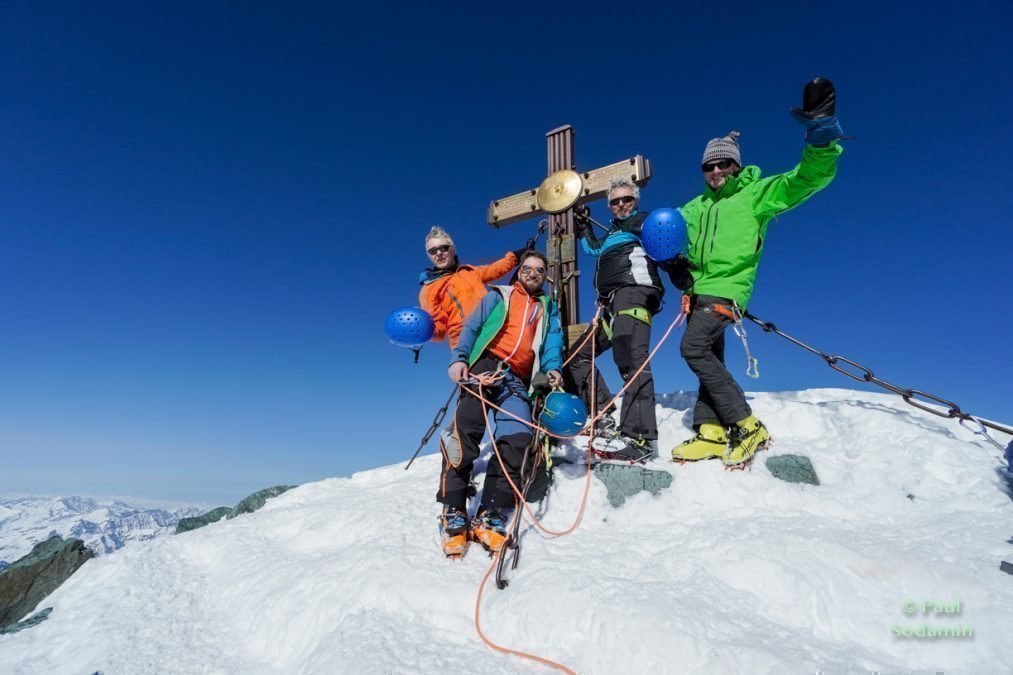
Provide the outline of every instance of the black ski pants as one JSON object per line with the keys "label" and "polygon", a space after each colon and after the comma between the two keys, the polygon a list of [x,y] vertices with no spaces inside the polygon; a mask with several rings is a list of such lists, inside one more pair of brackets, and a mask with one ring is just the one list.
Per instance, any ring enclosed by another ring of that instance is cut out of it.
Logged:
{"label": "black ski pants", "polygon": [[[437,495],[438,502],[466,511],[469,493],[475,494],[470,482],[473,467],[480,454],[480,444],[486,430],[487,420],[483,413],[483,402],[467,390],[479,392],[478,384],[467,384],[462,386],[453,422],[441,431],[440,441],[443,458],[440,486]],[[493,449],[488,462],[480,507],[500,511],[512,508],[515,503],[515,494],[506,477],[507,474],[518,488],[522,490],[520,474],[522,462],[533,435],[529,427],[510,416],[489,407],[495,421],[495,441],[502,463]],[[531,422],[531,408],[525,384],[513,373],[508,371],[503,379],[493,385],[481,387],[480,392],[485,399],[527,421]],[[499,362],[490,357],[482,357],[469,369],[474,373],[493,372]]]}
{"label": "black ski pants", "polygon": [[732,301],[712,296],[698,295],[692,298],[691,311],[681,343],[681,355],[699,379],[699,395],[694,411],[694,429],[705,423],[719,424],[729,428],[752,414],[743,391],[726,367],[724,358],[725,342],[725,331],[732,323]]}
{"label": "black ski pants", "polygon": [[[661,291],[650,286],[630,286],[617,289],[606,306],[602,321],[611,325],[611,337],[602,326],[596,335],[594,348],[596,357],[611,348],[614,361],[625,384],[645,362],[650,352],[651,323],[622,312],[636,308],[644,308],[652,315],[660,311]],[[623,435],[635,439],[656,440],[658,436],[653,375],[648,364],[625,393],[620,414],[620,430]],[[570,362],[566,370],[567,382],[591,411],[590,391],[591,377],[596,377],[594,410],[599,411],[612,397],[600,374],[591,362],[592,345],[589,339]],[[586,333],[575,343],[579,345]]]}

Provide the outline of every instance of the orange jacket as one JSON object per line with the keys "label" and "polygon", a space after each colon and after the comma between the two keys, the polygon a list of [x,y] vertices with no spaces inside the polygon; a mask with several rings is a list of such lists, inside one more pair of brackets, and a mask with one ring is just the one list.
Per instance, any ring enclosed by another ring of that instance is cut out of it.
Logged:
{"label": "orange jacket", "polygon": [[513,371],[526,380],[530,378],[535,360],[534,347],[536,329],[542,325],[541,318],[542,306],[538,298],[532,298],[520,282],[515,282],[513,286],[507,312],[507,316],[501,329],[489,344],[487,351],[507,364]]}
{"label": "orange jacket", "polygon": [[428,269],[420,277],[421,290],[419,297],[421,307],[432,316],[435,326],[434,334],[430,341],[442,341],[445,337],[449,338],[450,348],[456,347],[464,320],[487,293],[486,284],[503,276],[518,264],[514,252],[509,252],[501,259],[485,266],[461,265],[450,271]]}

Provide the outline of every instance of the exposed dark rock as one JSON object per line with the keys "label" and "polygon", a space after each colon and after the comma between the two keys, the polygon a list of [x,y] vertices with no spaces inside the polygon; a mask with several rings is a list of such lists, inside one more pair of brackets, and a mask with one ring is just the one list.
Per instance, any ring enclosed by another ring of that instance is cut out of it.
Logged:
{"label": "exposed dark rock", "polygon": [[263,506],[269,498],[275,497],[297,486],[274,486],[254,493],[240,501],[227,517],[230,519],[242,514],[254,512]]}
{"label": "exposed dark rock", "polygon": [[807,483],[813,485],[821,485],[818,477],[808,457],[797,455],[788,454],[768,457],[765,462],[772,475],[787,482],[800,483]]}
{"label": "exposed dark rock", "polygon": [[94,554],[80,540],[55,537],[37,544],[29,554],[16,561],[0,573],[0,629],[17,623],[31,612],[41,601],[55,590]]}
{"label": "exposed dark rock", "polygon": [[51,607],[44,609],[25,620],[4,628],[0,628],[0,635],[15,633],[39,624],[48,618],[52,611]]}
{"label": "exposed dark rock", "polygon": [[174,534],[178,534],[200,528],[217,521],[229,515],[233,510],[229,507],[218,507],[202,515],[180,519]]}
{"label": "exposed dark rock", "polygon": [[593,467],[594,475],[606,485],[609,503],[614,507],[618,507],[624,503],[626,499],[642,491],[648,491],[654,496],[671,485],[673,479],[671,474],[663,471],[651,470],[640,466],[599,463]]}
{"label": "exposed dark rock", "polygon": [[191,531],[205,526],[211,523],[216,522],[224,517],[230,519],[246,513],[251,513],[262,507],[268,499],[279,495],[297,486],[275,486],[254,493],[243,499],[234,508],[224,507],[219,507],[199,516],[181,519],[178,524],[175,534]]}

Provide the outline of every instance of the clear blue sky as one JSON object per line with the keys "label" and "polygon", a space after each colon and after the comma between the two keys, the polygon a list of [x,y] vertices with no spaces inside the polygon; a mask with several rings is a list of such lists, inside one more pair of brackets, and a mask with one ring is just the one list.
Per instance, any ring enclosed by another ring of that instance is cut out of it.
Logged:
{"label": "clear blue sky", "polygon": [[[699,160],[706,139],[739,129],[744,160],[772,173],[790,169],[800,157],[803,131],[787,115],[809,77],[827,75],[839,88],[839,114],[850,142],[833,185],[771,226],[751,310],[814,344],[870,365],[881,378],[946,396],[975,414],[1013,423],[1010,338],[1013,207],[1009,181],[1013,9],[1008,2],[969,2],[902,10],[889,4],[800,4],[784,11],[763,3],[651,7],[593,3],[562,11],[539,5],[496,10],[490,5],[247,3],[59,3],[6,3],[0,19],[0,492],[113,494],[226,503],[265,486],[338,476],[408,458],[448,392],[446,345],[427,346],[419,365],[384,338],[383,318],[394,307],[415,303],[425,231],[434,223],[451,230],[465,261],[489,262],[534,233],[535,220],[495,231],[484,223],[489,200],[537,185],[545,173],[544,132],[568,122],[577,129],[578,168],[592,168],[640,153],[651,158],[655,174],[641,201],[646,208],[681,205],[702,189]],[[749,334],[763,377],[746,389],[784,390],[857,384],[786,342],[754,330]],[[660,393],[697,387],[672,340],[653,368]],[[658,326],[670,323],[678,296],[670,289]],[[744,368],[741,347],[728,343],[734,372]],[[581,289],[590,312],[590,274]]]}

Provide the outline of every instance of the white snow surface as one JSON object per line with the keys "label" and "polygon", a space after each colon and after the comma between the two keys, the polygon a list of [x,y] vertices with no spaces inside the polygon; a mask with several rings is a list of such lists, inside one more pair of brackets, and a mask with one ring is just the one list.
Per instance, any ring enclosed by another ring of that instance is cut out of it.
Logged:
{"label": "white snow surface", "polygon": [[[999,570],[1000,559],[1013,560],[1011,499],[999,487],[997,451],[952,420],[934,417],[885,394],[828,389],[750,395],[755,411],[771,428],[776,442],[746,471],[726,472],[717,461],[678,465],[664,460],[672,446],[688,436],[693,394],[659,396],[660,456],[648,466],[673,475],[673,485],[657,496],[641,492],[616,509],[608,505],[605,487],[593,477],[585,516],[573,535],[549,539],[525,523],[521,561],[505,591],[488,584],[481,603],[481,626],[492,641],[589,673],[750,673],[907,671],[1011,672],[1013,646],[1008,633],[1013,603],[1013,578]],[[115,554],[90,561],[39,606],[55,609],[42,625],[0,638],[0,673],[491,673],[545,671],[545,666],[494,651],[478,638],[473,619],[477,590],[491,560],[474,544],[463,562],[447,561],[439,549],[436,524],[439,453],[421,457],[407,473],[401,464],[301,486],[273,499],[260,511],[185,534],[139,542]],[[584,466],[559,466],[556,485],[538,510],[547,526],[558,530],[572,523],[585,487]],[[818,487],[776,480],[763,463],[768,456],[791,453],[809,455],[823,484]],[[971,628],[974,637],[928,639],[896,637],[893,629],[923,626]],[[960,614],[933,614],[924,602],[946,604]]]}

